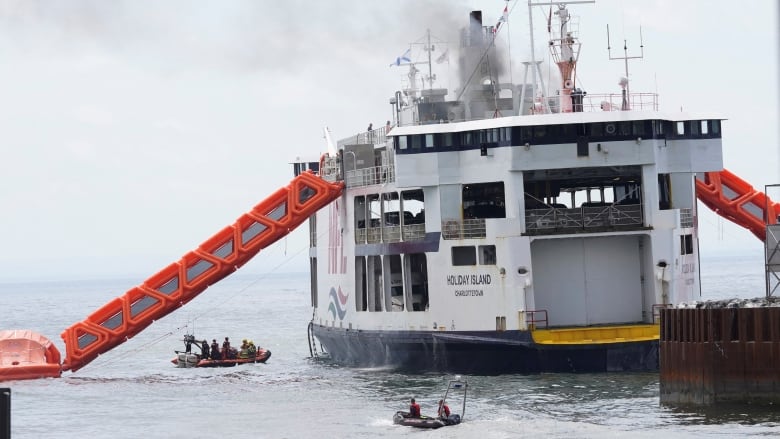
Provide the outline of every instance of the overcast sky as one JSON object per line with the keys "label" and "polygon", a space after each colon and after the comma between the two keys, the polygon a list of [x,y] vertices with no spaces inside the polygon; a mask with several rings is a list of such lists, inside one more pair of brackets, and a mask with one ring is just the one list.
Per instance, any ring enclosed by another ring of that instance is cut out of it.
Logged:
{"label": "overcast sky", "polygon": [[[67,1],[1,0],[0,11],[0,281],[127,275],[148,277],[197,246],[292,178],[290,162],[297,156],[315,158],[326,149],[321,129],[328,125],[337,140],[391,119],[388,100],[399,87],[405,71],[388,65],[429,28],[434,35],[457,46],[455,30],[467,24],[468,11],[482,8],[485,25],[498,21],[504,1],[266,1]],[[613,49],[626,37],[631,55],[638,54],[641,24],[645,59],[631,63],[631,92],[659,92],[662,110],[710,111],[723,115],[724,165],[759,188],[780,181],[778,158],[778,16],[775,0],[740,3],[708,0],[600,0],[594,5],[574,5],[569,8],[579,16],[582,47],[578,84],[590,93],[617,93],[623,62],[607,60],[606,25],[610,24]],[[750,234],[705,211],[700,217],[703,255],[735,250],[761,252],[762,244]],[[259,255],[244,269],[258,272],[307,270],[306,232],[304,227]],[[522,62],[529,58],[527,4],[510,2],[511,18],[498,37],[500,51],[513,54],[512,78],[522,81]],[[546,8],[536,8],[536,54],[546,62]],[[446,62],[438,67],[441,87],[451,86]]]}

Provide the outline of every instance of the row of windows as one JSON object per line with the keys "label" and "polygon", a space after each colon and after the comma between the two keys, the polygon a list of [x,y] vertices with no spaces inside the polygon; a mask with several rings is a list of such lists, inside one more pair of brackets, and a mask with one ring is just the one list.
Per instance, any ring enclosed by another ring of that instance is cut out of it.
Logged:
{"label": "row of windows", "polygon": [[721,138],[720,120],[697,120],[676,122],[656,120],[643,120],[641,121],[606,122],[575,124],[528,126],[496,128],[462,132],[443,133],[397,136],[394,139],[396,150],[402,153],[424,152],[428,150],[471,149],[482,145],[499,146],[530,144],[542,144],[575,143],[579,140],[596,141],[627,140],[639,138],[666,138],[670,139],[691,138]]}

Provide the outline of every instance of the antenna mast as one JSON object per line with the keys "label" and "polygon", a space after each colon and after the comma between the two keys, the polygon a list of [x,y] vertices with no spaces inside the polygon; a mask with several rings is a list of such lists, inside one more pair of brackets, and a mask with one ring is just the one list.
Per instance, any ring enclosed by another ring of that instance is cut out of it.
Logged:
{"label": "antenna mast", "polygon": [[643,41],[641,25],[639,29],[640,35],[640,55],[636,56],[629,56],[627,50],[627,40],[624,38],[624,56],[620,57],[613,57],[611,54],[611,46],[609,29],[609,25],[607,23],[608,54],[610,60],[624,60],[625,72],[625,76],[620,80],[619,84],[623,90],[623,101],[621,110],[630,110],[628,99],[630,95],[629,92],[629,76],[628,59],[643,59]]}
{"label": "antenna mast", "polygon": [[429,90],[432,89],[432,85],[434,80],[436,79],[436,75],[432,74],[432,53],[435,49],[435,47],[431,42],[431,36],[430,29],[427,29],[426,38],[427,36],[427,42],[423,49],[427,52],[429,74],[425,79],[428,81],[429,86]]}

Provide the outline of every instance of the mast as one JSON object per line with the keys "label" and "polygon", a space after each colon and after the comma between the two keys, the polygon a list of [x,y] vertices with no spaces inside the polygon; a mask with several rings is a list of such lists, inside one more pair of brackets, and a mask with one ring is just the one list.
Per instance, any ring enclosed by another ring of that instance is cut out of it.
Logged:
{"label": "mast", "polygon": [[610,61],[611,60],[624,60],[625,76],[619,80],[619,84],[622,89],[623,99],[621,110],[630,110],[629,97],[630,96],[629,89],[629,76],[628,59],[643,59],[643,41],[641,27],[640,28],[640,56],[629,56],[627,50],[627,40],[624,38],[624,55],[621,57],[613,57],[611,54],[611,49],[609,29],[609,25],[607,25],[608,51]]}
{"label": "mast", "polygon": [[429,86],[429,90],[432,89],[432,84],[435,77],[432,72],[432,53],[435,48],[431,43],[431,36],[430,29],[427,29],[426,35],[427,39],[427,42],[423,49],[427,52],[428,64],[428,68],[429,72],[426,78],[428,82]]}
{"label": "mast", "polygon": [[[538,111],[544,113],[549,113],[549,109],[546,101],[546,92],[545,87],[538,63],[535,58],[535,52],[533,30],[533,6],[550,6],[557,5],[559,9],[556,14],[561,22],[562,29],[560,39],[560,48],[562,50],[565,42],[566,47],[566,54],[572,55],[567,58],[561,58],[562,52],[558,52],[559,57],[556,62],[561,70],[562,68],[561,62],[566,63],[571,67],[561,71],[563,84],[562,90],[566,90],[565,83],[568,78],[572,86],[564,98],[562,91],[561,102],[566,100],[571,104],[571,89],[573,89],[573,75],[576,64],[576,60],[579,54],[579,43],[575,41],[564,41],[565,35],[563,31],[566,27],[569,17],[566,7],[567,4],[580,4],[595,3],[595,0],[554,1],[540,2],[535,2],[532,0],[528,0],[529,20],[531,51],[531,60],[529,64],[526,64],[526,69],[530,66],[533,71],[533,76],[532,89],[533,99],[536,99],[537,89],[537,82],[541,87],[541,107]],[[552,52],[554,50],[552,37],[550,43]],[[565,12],[565,20],[561,14]],[[537,111],[535,104],[533,112]],[[576,44],[576,53],[573,52]],[[569,111],[571,111],[571,106],[569,106]],[[554,58],[557,55],[553,53]]]}

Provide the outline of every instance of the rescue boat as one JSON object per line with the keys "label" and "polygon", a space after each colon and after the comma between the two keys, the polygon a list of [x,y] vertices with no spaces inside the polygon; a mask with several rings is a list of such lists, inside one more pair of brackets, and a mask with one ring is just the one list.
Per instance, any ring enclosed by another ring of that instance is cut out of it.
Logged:
{"label": "rescue boat", "polygon": [[4,381],[56,377],[61,377],[60,353],[49,339],[33,331],[27,330],[2,330],[0,334],[0,381]]}

